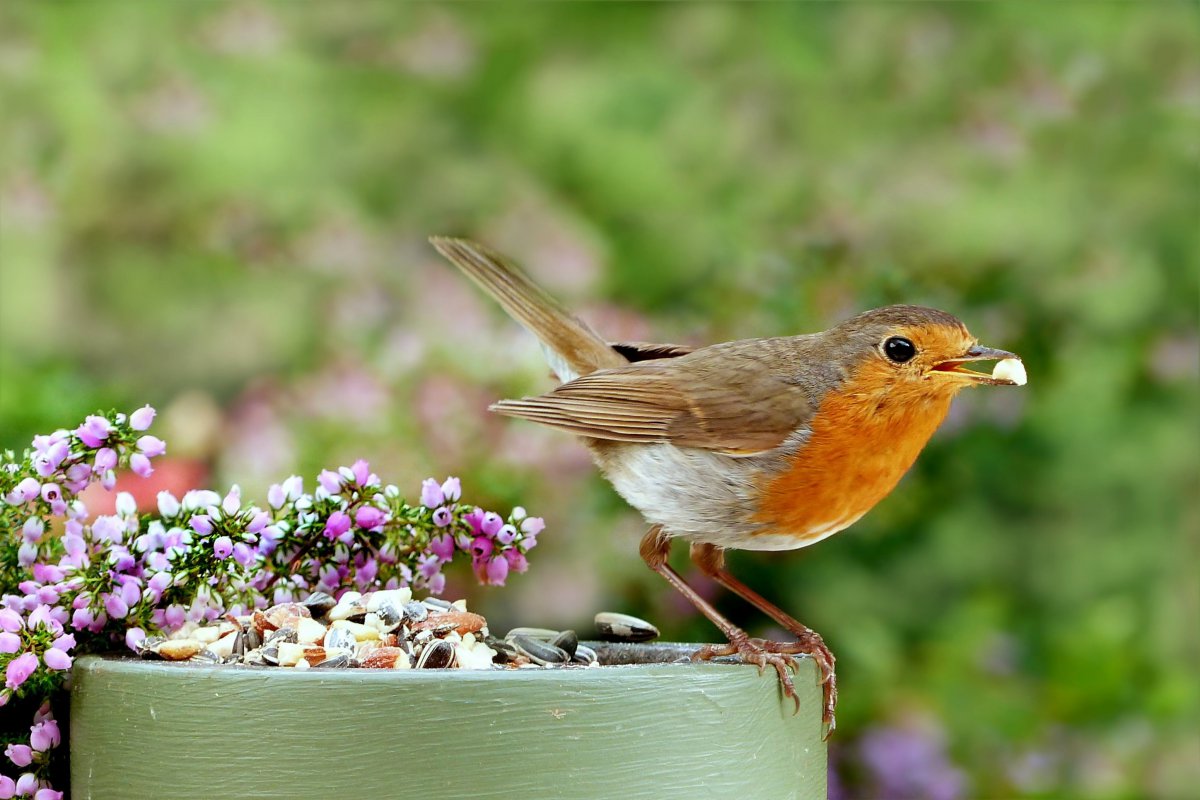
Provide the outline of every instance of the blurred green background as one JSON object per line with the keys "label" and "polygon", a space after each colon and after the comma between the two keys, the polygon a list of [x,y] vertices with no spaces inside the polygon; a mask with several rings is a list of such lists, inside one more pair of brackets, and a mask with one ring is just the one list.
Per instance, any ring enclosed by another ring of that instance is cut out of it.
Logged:
{"label": "blurred green background", "polygon": [[[609,337],[691,342],[815,331],[868,307],[897,301],[936,305],[959,315],[984,342],[1024,354],[1030,386],[967,393],[899,490],[851,530],[804,552],[733,556],[734,571],[825,635],[838,655],[843,697],[833,752],[837,797],[1183,797],[1200,782],[1199,588],[1200,26],[1194,4],[794,5],[572,6],[94,2],[7,2],[0,11],[0,446],[14,447],[100,407],[155,404],[176,464],[155,479],[263,492],[269,482],[362,458],[415,496],[425,475],[461,474],[469,500],[499,506],[520,503],[549,522],[528,572],[503,589],[480,589],[461,571],[454,586],[503,631],[512,624],[588,627],[595,610],[625,610],[654,620],[669,638],[711,639],[715,632],[639,562],[635,549],[644,525],[598,477],[571,436],[486,414],[488,401],[550,387],[537,346],[425,245],[430,233],[468,234],[511,254]],[[723,611],[758,634],[771,632],[758,614],[705,585]]]}

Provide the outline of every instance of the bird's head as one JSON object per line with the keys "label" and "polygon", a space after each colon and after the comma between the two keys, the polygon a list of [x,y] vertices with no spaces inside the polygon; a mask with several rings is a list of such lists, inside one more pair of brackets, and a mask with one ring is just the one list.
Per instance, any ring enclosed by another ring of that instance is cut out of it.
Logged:
{"label": "bird's head", "polygon": [[[1024,385],[1025,374],[1020,357],[1011,352],[981,346],[961,321],[946,312],[921,306],[897,305],[867,311],[831,329],[853,359],[855,373],[880,392],[941,396],[951,396],[963,388],[975,385]],[[997,362],[989,373],[971,367]]]}

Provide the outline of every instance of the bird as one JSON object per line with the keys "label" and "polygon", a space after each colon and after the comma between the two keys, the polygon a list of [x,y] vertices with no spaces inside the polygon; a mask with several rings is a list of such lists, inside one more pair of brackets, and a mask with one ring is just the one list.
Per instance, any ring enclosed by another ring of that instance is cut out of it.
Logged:
{"label": "bird", "polygon": [[[431,244],[538,339],[560,384],[542,395],[494,402],[489,410],[579,435],[605,478],[651,525],[639,545],[641,558],[722,631],[727,643],[704,645],[692,656],[700,661],[729,656],[776,672],[784,695],[801,705],[792,678],[798,654],[814,658],[823,694],[822,718],[827,738],[836,725],[837,686],[834,655],[818,634],[732,575],[725,565],[726,550],[785,551],[809,546],[851,526],[892,491],[945,418],[955,395],[969,386],[1025,384],[1024,365],[1017,354],[980,345],[960,320],[945,311],[914,305],[894,305],[868,310],[819,333],[738,340],[698,347],[641,342],[609,342],[532,281],[518,266],[489,248],[464,238],[430,237]],[[692,588],[667,561],[672,539],[685,539],[698,571],[759,609],[795,639],[786,643],[750,637]],[[997,361],[991,374],[971,369],[968,364]]]}

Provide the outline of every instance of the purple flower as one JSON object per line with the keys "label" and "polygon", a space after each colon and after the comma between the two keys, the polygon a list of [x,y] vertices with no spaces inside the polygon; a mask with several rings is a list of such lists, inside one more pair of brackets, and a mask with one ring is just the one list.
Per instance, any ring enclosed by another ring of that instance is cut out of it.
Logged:
{"label": "purple flower", "polygon": [[428,478],[423,481],[421,491],[421,503],[426,507],[432,509],[442,505],[445,501],[445,497],[441,485],[437,481],[432,478]]}
{"label": "purple flower", "polygon": [[248,566],[255,561],[255,550],[242,541],[234,545],[232,554],[235,561],[242,566]]}
{"label": "purple flower", "polygon": [[40,541],[45,529],[44,523],[39,517],[30,517],[25,522],[22,528],[22,534],[24,541],[31,543],[36,543]]}
{"label": "purple flower", "polygon": [[15,633],[5,631],[0,633],[0,654],[8,654],[17,653],[21,648],[21,638]]}
{"label": "purple flower", "polygon": [[191,528],[202,536],[210,534],[213,529],[211,518],[207,515],[202,514],[195,515],[190,519],[189,524]]}
{"label": "purple flower", "polygon": [[127,579],[122,584],[120,592],[122,598],[127,606],[131,607],[137,604],[141,598],[141,593],[140,582],[135,579]]}
{"label": "purple flower", "polygon": [[72,657],[62,650],[51,647],[43,652],[42,658],[48,669],[59,671],[69,669],[72,663]]}
{"label": "purple flower", "polygon": [[36,544],[31,542],[24,542],[18,549],[18,564],[23,567],[29,567],[38,559],[38,548]]}
{"label": "purple flower", "polygon": [[439,573],[430,578],[426,583],[426,587],[429,593],[434,596],[440,595],[444,591],[446,581],[444,573]]}
{"label": "purple flower", "polygon": [[246,529],[247,532],[256,534],[262,532],[271,522],[271,515],[264,511],[258,511],[252,518]]}
{"label": "purple flower", "polygon": [[105,609],[109,616],[116,619],[124,618],[128,614],[129,610],[128,606],[120,595],[116,593],[106,593],[102,595]]}
{"label": "purple flower", "polygon": [[63,792],[47,787],[43,787],[34,794],[33,800],[63,800]]}
{"label": "purple flower", "polygon": [[94,470],[97,472],[104,472],[113,468],[117,465],[118,459],[117,453],[113,448],[106,447],[97,451],[94,461]]}
{"label": "purple flower", "polygon": [[318,481],[323,488],[331,494],[336,494],[340,491],[342,483],[342,478],[339,473],[328,470],[322,470],[318,477]]}
{"label": "purple flower", "polygon": [[79,630],[90,628],[95,622],[95,614],[91,609],[85,606],[75,609],[72,615],[71,621],[71,625],[74,629]]}
{"label": "purple flower", "polygon": [[509,572],[510,566],[508,561],[503,555],[492,558],[488,561],[486,567],[486,582],[491,585],[503,586]]}
{"label": "purple flower", "polygon": [[368,462],[362,459],[355,461],[351,468],[356,483],[360,486],[366,486],[370,481],[370,472]]}
{"label": "purple flower", "polygon": [[170,492],[165,490],[158,492],[157,497],[158,508],[161,516],[167,519],[175,517],[180,511],[182,506],[179,500]]}
{"label": "purple flower", "polygon": [[510,524],[505,524],[500,528],[495,537],[496,541],[502,545],[506,546],[510,545],[515,541],[517,534],[515,527]]}
{"label": "purple flower", "polygon": [[351,524],[350,517],[344,512],[339,510],[332,513],[328,519],[323,532],[324,536],[329,539],[336,539],[350,530]]}
{"label": "purple flower", "polygon": [[511,572],[524,573],[528,568],[528,562],[526,556],[518,550],[514,549],[510,549],[504,552],[504,556],[508,561]]}
{"label": "purple flower", "polygon": [[130,456],[129,463],[129,467],[134,473],[143,478],[149,477],[154,472],[149,457],[141,453],[134,453]]}
{"label": "purple flower", "polygon": [[19,482],[13,491],[14,496],[14,504],[18,504],[26,502],[35,498],[40,494],[40,483],[36,478],[28,477]]}
{"label": "purple flower", "polygon": [[445,527],[451,524],[453,517],[449,509],[445,506],[441,506],[435,510],[432,516],[432,520],[437,527]]}
{"label": "purple flower", "polygon": [[441,487],[446,502],[456,502],[461,496],[461,483],[459,477],[448,477]]}
{"label": "purple flower", "polygon": [[481,560],[487,558],[492,554],[494,548],[493,541],[483,536],[475,538],[471,544],[470,551],[474,560]]}
{"label": "purple flower", "polygon": [[44,483],[41,488],[41,496],[44,501],[49,504],[53,504],[62,501],[62,495],[60,487],[54,483]]}
{"label": "purple flower", "polygon": [[[13,798],[16,794],[16,785],[12,778],[0,774],[0,798]],[[7,702],[7,695],[0,692],[0,708]]]}
{"label": "purple flower", "polygon": [[138,409],[131,414],[129,418],[129,423],[131,428],[136,431],[143,431],[149,428],[153,422],[156,415],[156,410],[148,404]]}
{"label": "purple flower", "polygon": [[167,442],[157,437],[152,437],[149,433],[142,437],[138,437],[138,450],[144,452],[147,458],[155,458],[162,455],[167,451]]}
{"label": "purple flower", "polygon": [[18,796],[33,795],[38,788],[39,784],[36,776],[32,773],[24,773],[18,779],[15,786],[15,791]]}
{"label": "purple flower", "polygon": [[424,578],[429,579],[441,571],[441,560],[435,555],[418,556],[418,571]]}
{"label": "purple flower", "polygon": [[30,745],[34,751],[43,752],[57,746],[61,743],[61,733],[57,723],[52,717],[38,723],[31,727]]}
{"label": "purple flower", "polygon": [[235,484],[222,500],[221,509],[224,515],[227,517],[236,515],[239,511],[241,506],[241,491],[239,486]]}
{"label": "purple flower", "polygon": [[286,492],[281,484],[274,484],[269,487],[267,495],[268,503],[270,507],[277,510],[283,506],[287,499]]}
{"label": "purple flower", "polygon": [[6,688],[15,690],[20,687],[33,673],[37,668],[39,663],[37,655],[31,652],[26,652],[12,660],[6,668]]}
{"label": "purple flower", "polygon": [[441,562],[448,562],[453,558],[455,550],[455,542],[453,538],[450,534],[442,534],[441,536],[435,537],[430,541],[428,548]]}
{"label": "purple flower", "polygon": [[92,523],[92,533],[95,540],[104,543],[122,543],[124,530],[124,522],[117,516],[100,516]]}
{"label": "purple flower", "polygon": [[111,425],[107,419],[100,416],[90,415],[85,418],[85,422],[78,427],[75,432],[81,441],[89,448],[98,448],[111,432]]}
{"label": "purple flower", "polygon": [[356,513],[355,518],[357,525],[361,528],[369,530],[382,526],[386,519],[386,512],[374,506],[364,505],[359,508]]}
{"label": "purple flower", "polygon": [[8,632],[17,632],[23,629],[24,623],[21,615],[9,608],[0,608],[0,630]]}
{"label": "purple flower", "polygon": [[33,755],[33,749],[27,745],[9,744],[4,753],[13,764],[17,767],[24,767],[32,763]]}
{"label": "purple flower", "polygon": [[484,514],[481,526],[481,530],[486,536],[493,537],[497,534],[503,524],[502,518],[497,514],[493,512],[488,512]]}
{"label": "purple flower", "polygon": [[56,637],[52,642],[51,647],[57,649],[65,651],[71,649],[75,646],[76,642],[73,634],[67,633]]}
{"label": "purple flower", "polygon": [[539,517],[527,517],[521,523],[521,531],[528,536],[536,536],[545,529],[545,525],[544,520]]}
{"label": "purple flower", "polygon": [[233,550],[233,544],[231,538],[227,536],[220,536],[215,539],[212,546],[214,555],[218,560],[223,560],[230,556]]}

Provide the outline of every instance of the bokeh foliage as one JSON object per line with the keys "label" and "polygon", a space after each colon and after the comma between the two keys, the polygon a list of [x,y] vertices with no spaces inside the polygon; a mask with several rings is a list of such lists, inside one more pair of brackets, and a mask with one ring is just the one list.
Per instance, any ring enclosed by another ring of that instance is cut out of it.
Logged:
{"label": "bokeh foliage", "polygon": [[[594,473],[568,436],[486,417],[486,401],[548,386],[535,346],[461,282],[423,243],[429,233],[467,233],[508,251],[611,336],[700,342],[819,329],[863,308],[896,301],[934,304],[960,315],[984,342],[1024,354],[1032,380],[1028,388],[967,395],[899,490],[850,531],[802,553],[734,556],[734,570],[828,636],[844,680],[838,764],[852,795],[886,791],[855,754],[862,731],[883,727],[944,735],[967,796],[1172,797],[1197,780],[1199,527],[1200,29],[1192,4],[784,5],[461,5],[99,2],[7,3],[0,17],[0,445],[13,447],[99,407],[166,406],[167,440],[212,470],[211,482],[260,492],[269,481],[366,456],[382,475],[415,488],[428,471],[457,473],[484,500],[525,504],[550,522],[530,572],[503,592],[477,591],[472,600],[501,628],[505,623],[582,625],[603,606],[651,616],[671,637],[710,638],[713,634],[636,560],[640,524]],[[718,605],[752,630],[767,631],[759,617],[722,595]]]}

